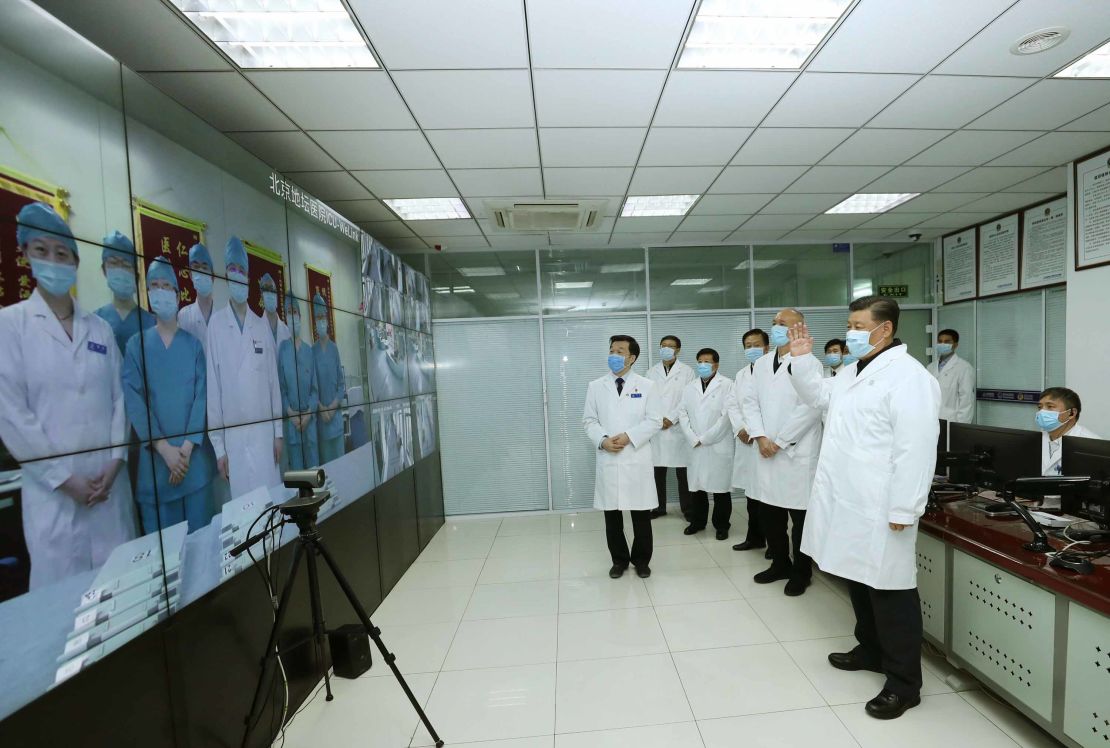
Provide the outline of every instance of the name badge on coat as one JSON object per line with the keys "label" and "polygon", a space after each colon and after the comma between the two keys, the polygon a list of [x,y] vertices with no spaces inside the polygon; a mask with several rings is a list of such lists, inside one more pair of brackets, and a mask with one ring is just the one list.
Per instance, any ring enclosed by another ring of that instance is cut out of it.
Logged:
{"label": "name badge on coat", "polygon": [[636,398],[640,398],[643,396],[642,393],[635,392],[630,395],[630,397],[634,399]]}
{"label": "name badge on coat", "polygon": [[252,340],[255,355],[256,354],[263,354],[263,349],[259,341],[255,340]]}
{"label": "name badge on coat", "polygon": [[87,342],[87,348],[88,350],[101,355],[107,355],[108,350],[106,345],[105,345],[91,341]]}

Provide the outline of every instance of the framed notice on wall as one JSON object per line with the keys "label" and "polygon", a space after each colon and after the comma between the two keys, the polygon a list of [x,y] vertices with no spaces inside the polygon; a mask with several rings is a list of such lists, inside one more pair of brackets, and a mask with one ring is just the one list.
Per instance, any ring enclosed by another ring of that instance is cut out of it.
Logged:
{"label": "framed notice on wall", "polygon": [[1019,216],[1017,213],[978,226],[978,287],[980,296],[988,296],[1012,292],[1018,290],[1019,274]]}
{"label": "framed notice on wall", "polygon": [[972,228],[944,237],[942,241],[944,286],[944,304],[976,298],[977,289],[976,228]]}
{"label": "framed notice on wall", "polygon": [[1079,270],[1110,264],[1110,147],[1075,162],[1074,182],[1075,206],[1075,269]]}
{"label": "framed notice on wall", "polygon": [[1051,201],[1027,208],[1022,213],[1022,224],[1021,289],[1028,289],[1065,282],[1066,278],[1067,208],[1066,195]]}

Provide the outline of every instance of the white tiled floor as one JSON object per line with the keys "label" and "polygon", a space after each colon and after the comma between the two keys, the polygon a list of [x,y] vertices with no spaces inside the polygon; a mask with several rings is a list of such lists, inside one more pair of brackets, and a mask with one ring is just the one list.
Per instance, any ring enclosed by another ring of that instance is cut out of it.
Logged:
{"label": "white tiled floor", "polygon": [[[462,748],[891,748],[1046,748],[1057,744],[1021,715],[982,691],[954,692],[944,679],[953,671],[942,659],[925,656],[923,703],[901,719],[886,724],[867,717],[862,704],[880,690],[882,677],[868,672],[847,673],[828,667],[825,655],[852,647],[852,611],[839,584],[819,574],[803,598],[786,598],[781,583],[756,586],[750,578],[767,564],[759,553],[731,551],[742,534],[744,516],[734,515],[732,538],[718,543],[708,531],[692,538],[682,535],[683,523],[673,515],[653,523],[656,540],[652,578],[644,582],[631,573],[610,581],[601,514],[591,513],[454,520],[446,524],[373,616],[415,693],[447,745]],[[375,667],[361,679],[335,682],[336,700],[313,699],[288,727],[285,744],[293,748],[402,748],[433,743],[375,650]]]}

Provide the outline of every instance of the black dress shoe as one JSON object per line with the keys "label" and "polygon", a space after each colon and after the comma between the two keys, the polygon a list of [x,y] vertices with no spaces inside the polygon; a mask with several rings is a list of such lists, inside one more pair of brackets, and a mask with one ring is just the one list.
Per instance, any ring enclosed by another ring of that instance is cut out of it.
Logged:
{"label": "black dress shoe", "polygon": [[609,572],[610,578],[614,579],[618,579],[623,576],[624,573],[628,566],[624,565],[614,564],[611,568]]}
{"label": "black dress shoe", "polygon": [[636,573],[639,578],[644,579],[651,577],[651,569],[646,565],[636,567]]}
{"label": "black dress shoe", "polygon": [[877,666],[873,666],[866,663],[857,658],[854,652],[848,652],[844,653],[829,653],[828,660],[833,667],[847,671],[854,671],[865,670],[882,674],[881,668]]}
{"label": "black dress shoe", "polygon": [[650,513],[650,519],[656,519],[663,516],[666,516],[667,514],[666,510],[653,509]]}
{"label": "black dress shoe", "polygon": [[869,716],[878,719],[888,720],[898,718],[907,710],[920,704],[920,696],[910,698],[902,697],[884,688],[880,693],[866,704],[865,710]]}
{"label": "black dress shoe", "polygon": [[791,577],[785,586],[784,594],[788,596],[798,596],[802,595],[812,582],[811,578]]}
{"label": "black dress shoe", "polygon": [[716,530],[716,540],[721,541],[728,539],[729,534],[728,530]]}
{"label": "black dress shoe", "polygon": [[692,535],[703,530],[705,527],[697,527],[692,524],[683,530],[684,535]]}
{"label": "black dress shoe", "polygon": [[732,546],[734,551],[744,551],[756,549],[761,549],[765,547],[765,543],[756,543],[746,540],[743,542]]}
{"label": "black dress shoe", "polygon": [[753,580],[759,584],[766,584],[789,578],[792,571],[791,565],[782,565],[772,564],[772,566],[765,570],[754,575]]}

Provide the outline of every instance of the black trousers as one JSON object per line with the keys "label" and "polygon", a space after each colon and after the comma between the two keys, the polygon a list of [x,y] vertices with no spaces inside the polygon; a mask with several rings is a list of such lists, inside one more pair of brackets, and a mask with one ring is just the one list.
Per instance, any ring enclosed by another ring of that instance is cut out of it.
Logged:
{"label": "black trousers", "polygon": [[[812,577],[812,561],[810,557],[801,552],[800,548],[806,514],[806,510],[787,509],[760,502],[759,506],[761,511],[760,521],[774,564],[792,566],[792,577],[806,579]],[[787,523],[788,517],[792,524],[791,537],[787,538]],[[791,540],[793,545],[793,562],[791,558]]]}
{"label": "black trousers", "polygon": [[[718,530],[728,530],[730,526],[730,521],[732,510],[732,500],[730,492],[714,493],[712,520],[714,528]],[[704,528],[709,518],[709,501],[707,492],[703,491],[691,492],[690,498],[691,506],[689,521],[691,525],[697,528]]]}
{"label": "black trousers", "polygon": [[762,513],[761,506],[761,502],[754,498],[746,497],[746,507],[748,518],[748,523],[745,541],[754,545],[763,545],[765,542],[765,536],[762,527],[760,517]]}
{"label": "black trousers", "polygon": [[647,566],[651,560],[653,548],[653,540],[650,510],[633,510],[629,512],[632,520],[634,539],[630,552],[624,532],[622,510],[606,510],[604,514],[608,547],[612,558],[613,564],[626,567],[631,564],[637,567]]}
{"label": "black trousers", "polygon": [[856,615],[855,635],[859,643],[853,653],[861,662],[881,668],[886,676],[885,688],[904,698],[911,699],[919,695],[922,684],[921,658],[922,620],[919,595],[917,588],[900,590],[879,590],[855,581],[847,580],[850,598]]}
{"label": "black trousers", "polygon": [[[689,512],[690,494],[688,487],[687,472],[687,467],[674,467],[675,473],[677,479],[680,509],[684,516]],[[654,475],[658,504],[658,509],[661,513],[666,511],[667,493],[666,475],[669,468],[664,466],[655,466]]]}

